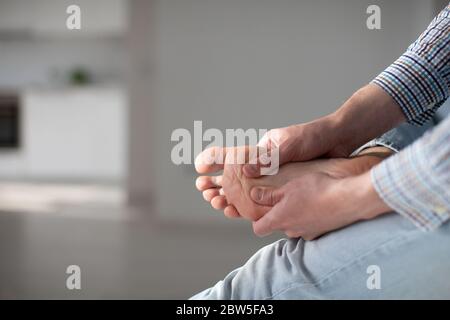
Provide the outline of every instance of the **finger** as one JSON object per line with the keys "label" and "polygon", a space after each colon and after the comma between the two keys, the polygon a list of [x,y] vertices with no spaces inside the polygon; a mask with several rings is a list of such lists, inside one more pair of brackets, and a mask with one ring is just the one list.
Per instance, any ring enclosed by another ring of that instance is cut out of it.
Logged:
{"label": "finger", "polygon": [[211,202],[211,200],[215,197],[219,196],[220,194],[220,192],[218,188],[210,188],[212,189],[208,189],[202,192],[203,197],[207,202]]}
{"label": "finger", "polygon": [[279,189],[277,189],[270,187],[253,187],[250,192],[250,196],[253,201],[261,205],[269,206],[273,206],[281,200],[283,196],[283,192]]}
{"label": "finger", "polygon": [[257,148],[252,150],[255,154],[249,159],[249,163],[244,165],[242,170],[243,170],[244,175],[245,175],[250,178],[256,178],[260,176],[261,174],[261,167],[265,166],[265,167],[270,165],[270,157],[267,153],[267,150],[259,147]]}
{"label": "finger", "polygon": [[[251,162],[243,167],[243,174],[250,178],[256,178],[260,176],[261,174],[261,170],[262,164],[263,162],[265,166],[270,164],[265,161],[260,162],[260,158],[259,155],[255,164]],[[257,145],[258,147],[258,155],[261,151],[262,153],[266,153],[272,148],[271,131],[267,131],[258,143]]]}
{"label": "finger", "polygon": [[222,177],[221,175],[219,176],[201,176],[197,178],[195,183],[196,187],[199,191],[203,191],[212,188],[217,188],[222,186]]}
{"label": "finger", "polygon": [[224,210],[224,215],[229,218],[237,218],[241,217],[239,213],[236,208],[232,205],[228,205]]}
{"label": "finger", "polygon": [[270,213],[270,210],[269,213],[268,213],[258,220],[253,222],[252,225],[254,233],[258,236],[261,237],[269,235],[275,230],[273,217]]}
{"label": "finger", "polygon": [[215,197],[211,200],[211,205],[214,209],[218,210],[222,210],[226,208],[228,204],[225,196],[224,195],[220,195]]}
{"label": "finger", "polygon": [[203,174],[216,172],[222,170],[224,166],[224,161],[226,156],[227,148],[223,147],[212,147],[203,151],[196,157],[195,162],[195,167],[198,173]]}
{"label": "finger", "polygon": [[[279,149],[266,149],[259,146],[254,152],[258,152],[257,153],[256,157],[250,159],[248,164],[244,165],[243,170],[244,175],[250,178],[256,178],[263,175],[263,170],[272,169],[273,171],[272,165],[275,164],[275,165],[279,164]],[[264,175],[268,175],[267,171]]]}
{"label": "finger", "polygon": [[[288,238],[298,238],[302,235],[300,233],[296,231],[288,230],[289,231],[285,231],[285,233]],[[307,240],[306,238],[305,240]]]}
{"label": "finger", "polygon": [[284,210],[282,205],[280,204],[274,206],[274,207],[258,220],[253,222],[253,230],[255,234],[262,237],[270,234],[274,231],[279,230],[284,230],[283,225],[283,219],[281,218]]}
{"label": "finger", "polygon": [[256,178],[260,176],[260,167],[261,167],[259,163],[255,164],[248,164],[244,165],[242,169],[245,176],[246,176],[249,178]]}

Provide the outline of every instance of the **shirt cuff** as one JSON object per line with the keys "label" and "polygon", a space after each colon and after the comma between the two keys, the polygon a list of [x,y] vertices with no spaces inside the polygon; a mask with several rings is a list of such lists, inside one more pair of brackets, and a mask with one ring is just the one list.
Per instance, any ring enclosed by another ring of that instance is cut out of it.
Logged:
{"label": "shirt cuff", "polygon": [[373,80],[372,82],[386,91],[398,104],[401,108],[405,116],[410,123],[421,125],[433,116],[438,107],[446,100],[449,95],[449,90],[448,85],[432,63],[425,58],[412,51],[407,51],[391,65]]}
{"label": "shirt cuff", "polygon": [[401,152],[382,162],[371,170],[371,174],[372,182],[378,194],[388,206],[403,216],[409,219],[419,228],[426,231],[435,229],[450,218],[450,211],[446,197],[447,191],[441,189],[444,184],[436,180],[436,174],[433,164],[428,161],[427,154],[419,140],[415,143]]}

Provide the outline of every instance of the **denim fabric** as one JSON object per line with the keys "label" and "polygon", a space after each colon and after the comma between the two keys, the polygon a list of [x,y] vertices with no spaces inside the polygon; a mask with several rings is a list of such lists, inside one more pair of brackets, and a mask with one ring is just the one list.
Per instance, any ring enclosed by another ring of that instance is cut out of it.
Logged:
{"label": "denim fabric", "polygon": [[[450,299],[450,284],[448,280],[448,270],[450,270],[450,224],[444,225],[434,232],[423,233],[406,219],[394,212],[372,220],[361,222],[328,234],[314,241],[305,241],[301,239],[283,239],[261,249],[241,267],[233,271],[214,286],[192,297],[191,299],[410,299]],[[373,265],[379,270],[380,289],[372,287]]]}
{"label": "denim fabric", "polygon": [[450,99],[448,99],[439,109],[436,113],[434,117],[434,122],[437,123],[438,123],[448,116],[450,116]]}
{"label": "denim fabric", "polygon": [[396,152],[398,152],[406,147],[419,138],[427,131],[432,128],[435,124],[434,120],[430,120],[419,127],[408,123],[404,123],[380,136],[381,137],[376,138],[365,144],[353,152],[352,155],[356,155],[366,148],[377,146],[384,146]]}

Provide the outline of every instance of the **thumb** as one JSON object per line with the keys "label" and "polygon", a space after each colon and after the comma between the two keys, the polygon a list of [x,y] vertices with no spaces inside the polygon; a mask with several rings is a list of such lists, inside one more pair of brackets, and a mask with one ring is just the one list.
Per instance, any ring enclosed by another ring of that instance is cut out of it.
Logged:
{"label": "thumb", "polygon": [[243,167],[243,172],[246,177],[251,178],[257,178],[261,175],[260,170],[261,165],[258,163],[256,164],[245,164]]}
{"label": "thumb", "polygon": [[263,148],[259,147],[256,150],[257,154],[256,157],[252,158],[249,159],[249,163],[244,165],[243,168],[243,173],[249,178],[257,178],[261,176],[261,168],[264,167],[270,166],[271,162],[271,159],[269,154],[266,149],[261,149]]}
{"label": "thumb", "polygon": [[275,206],[268,212],[262,217],[256,221],[255,220],[252,224],[254,233],[258,236],[262,237],[270,234],[274,231],[278,229],[280,229],[277,222],[280,211],[279,207]]}
{"label": "thumb", "polygon": [[[276,146],[272,141],[271,135],[271,131],[267,131],[258,143],[256,151],[258,155],[256,158],[256,163],[249,162],[251,163],[243,165],[243,174],[249,178],[257,178],[261,176],[261,167],[270,165],[270,160],[267,154],[272,148]],[[254,158],[249,160],[255,160]]]}
{"label": "thumb", "polygon": [[270,187],[253,187],[250,192],[250,196],[252,200],[258,204],[266,206],[273,206],[281,200],[283,196],[283,192],[279,189],[277,189]]}

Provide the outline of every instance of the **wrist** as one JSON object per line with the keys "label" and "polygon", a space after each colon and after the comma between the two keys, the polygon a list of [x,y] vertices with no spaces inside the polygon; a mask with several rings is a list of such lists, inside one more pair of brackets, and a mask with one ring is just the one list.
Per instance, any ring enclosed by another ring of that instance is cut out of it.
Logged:
{"label": "wrist", "polygon": [[403,122],[405,118],[401,110],[392,98],[384,90],[373,84],[370,84],[360,89],[356,92],[338,109],[331,115],[337,129],[336,133],[340,140],[338,144],[344,146],[348,153],[348,155],[361,145],[377,137]]}
{"label": "wrist", "polygon": [[392,210],[380,197],[373,186],[371,175],[371,171],[368,171],[360,175],[342,179],[339,183],[343,201],[342,202],[342,212],[351,216],[355,221],[372,219],[382,214],[392,211]]}
{"label": "wrist", "polygon": [[[357,129],[358,122],[354,119],[352,115],[345,111],[347,108],[341,108],[323,118],[323,124],[330,134],[328,138],[332,141],[333,148],[329,151],[329,157],[348,157],[356,149],[358,145],[363,144],[358,140],[363,135],[354,135],[358,133],[358,127]],[[356,98],[350,98],[344,105],[351,103]]]}
{"label": "wrist", "polygon": [[316,120],[310,123],[312,128],[314,128],[316,132],[316,139],[314,139],[316,144],[321,146],[324,152],[318,156],[325,155],[331,157],[347,157],[353,150],[347,147],[347,143],[343,143],[348,139],[345,137],[346,131],[345,125],[347,125],[344,120],[339,113],[335,112],[330,114]]}

